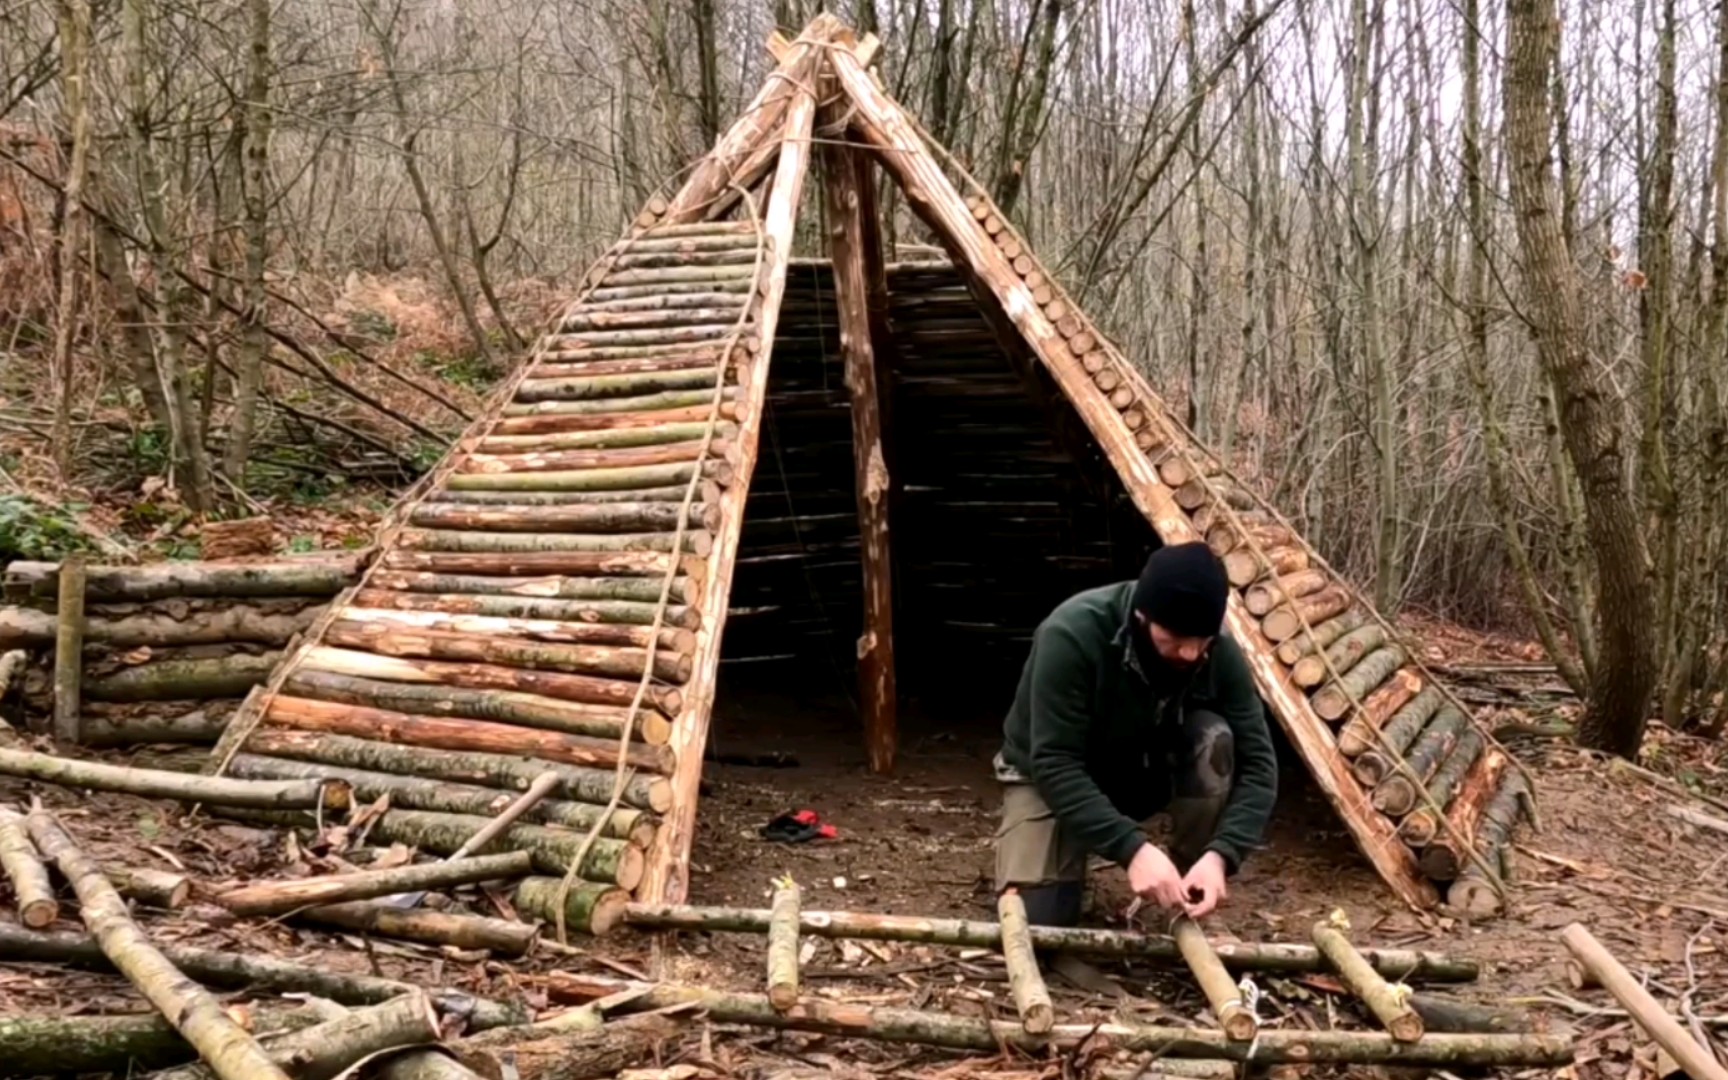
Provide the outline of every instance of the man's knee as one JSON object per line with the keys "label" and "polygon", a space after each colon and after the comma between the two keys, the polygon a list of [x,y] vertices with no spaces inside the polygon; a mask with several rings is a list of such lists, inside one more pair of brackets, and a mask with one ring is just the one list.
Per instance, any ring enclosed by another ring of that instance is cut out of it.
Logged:
{"label": "man's knee", "polygon": [[1235,763],[1234,735],[1225,719],[1216,713],[1196,710],[1185,717],[1184,730],[1187,754],[1176,779],[1176,794],[1183,797],[1218,798],[1228,796],[1234,783]]}

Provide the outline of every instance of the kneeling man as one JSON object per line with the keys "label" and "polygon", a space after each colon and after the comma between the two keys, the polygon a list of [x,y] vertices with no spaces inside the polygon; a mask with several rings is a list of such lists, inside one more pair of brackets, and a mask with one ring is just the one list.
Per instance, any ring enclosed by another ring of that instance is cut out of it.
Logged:
{"label": "kneeling man", "polygon": [[[1162,548],[1150,557],[1139,580],[1083,591],[1060,605],[1039,627],[1005,724],[1003,748],[995,758],[996,777],[1005,784],[1002,821],[996,837],[996,889],[1019,892],[1035,925],[1074,925],[1079,919],[1089,856],[1099,855],[1125,868],[1133,892],[1171,912],[1203,917],[1226,896],[1226,882],[1261,839],[1276,797],[1277,766],[1264,712],[1240,647],[1221,632],[1229,586],[1218,558],[1201,542]],[[1149,842],[1140,822],[1166,809],[1172,818],[1172,841],[1167,852]]]}

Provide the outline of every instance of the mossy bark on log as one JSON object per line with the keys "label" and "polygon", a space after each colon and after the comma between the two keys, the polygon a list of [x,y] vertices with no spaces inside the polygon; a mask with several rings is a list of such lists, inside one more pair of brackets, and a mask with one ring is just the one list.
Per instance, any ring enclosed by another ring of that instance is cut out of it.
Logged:
{"label": "mossy bark on log", "polygon": [[[17,1077],[103,1073],[123,1075],[169,1068],[197,1059],[197,1053],[164,1017],[156,1013],[129,1015],[0,1015],[0,1045],[5,1051],[0,1075]],[[320,1009],[310,1007],[271,1009],[230,1009],[231,1014],[257,1036],[309,1027],[321,1021]]]}
{"label": "mossy bark on log", "polygon": [[[533,430],[579,430],[572,426],[532,428],[509,422],[526,418],[568,418],[610,416],[617,414],[652,412],[671,410],[696,410],[703,420],[714,411],[713,405],[716,392],[710,388],[689,390],[674,390],[636,396],[583,400],[519,402],[504,406],[501,422],[493,429],[502,434],[518,434]],[[725,386],[718,391],[722,404],[735,401],[737,386]],[[736,419],[735,409],[729,416],[723,409],[718,417]]]}
{"label": "mossy bark on log", "polygon": [[[639,677],[650,665],[647,649],[621,646],[540,642],[343,619],[329,623],[322,640],[334,646],[359,649],[387,656],[447,661],[487,663],[551,671],[630,678]],[[691,670],[690,655],[656,648],[652,663],[653,677],[679,685],[688,681]]]}
{"label": "mossy bark on log", "polygon": [[1407,657],[1403,649],[1394,645],[1381,647],[1365,656],[1354,666],[1316,692],[1311,699],[1316,714],[1327,721],[1336,721],[1348,715],[1356,702],[1365,698],[1396,674],[1406,661]]}
{"label": "mossy bark on log", "polygon": [[1562,1037],[1523,1035],[1436,1035],[1408,1044],[1379,1032],[1267,1030],[1248,1043],[1232,1041],[1222,1030],[1094,1023],[1056,1025],[1047,1035],[1028,1035],[1015,1023],[908,1008],[864,1005],[808,999],[786,1013],[777,1012],[763,995],[737,993],[671,984],[637,984],[618,979],[558,972],[550,977],[549,987],[556,998],[585,1002],[617,994],[625,996],[618,1011],[643,1012],[683,1005],[699,1007],[714,1021],[819,1032],[834,1035],[995,1053],[1006,1047],[1027,1051],[1085,1047],[1163,1053],[1171,1056],[1254,1061],[1259,1064],[1296,1063],[1382,1063],[1404,1065],[1560,1065],[1573,1060],[1572,1041]]}
{"label": "mossy bark on log", "polygon": [[[800,917],[800,932],[816,937],[898,941],[945,946],[999,950],[1002,944],[999,924],[994,922],[850,912],[803,910]],[[1173,939],[1136,932],[1033,925],[1030,930],[1036,950],[1140,958],[1176,965],[1184,963]],[[631,903],[625,913],[626,921],[640,929],[765,934],[770,921],[770,910]],[[1433,952],[1395,949],[1370,949],[1363,952],[1375,969],[1390,978],[1406,981],[1466,982],[1477,979],[1481,971],[1476,961]],[[1247,972],[1319,973],[1327,970],[1316,947],[1298,944],[1219,942],[1213,948],[1228,970]]]}
{"label": "mossy bark on log", "polygon": [[1461,1001],[1427,992],[1410,994],[1409,1005],[1423,1021],[1426,1031],[1438,1033],[1535,1033],[1538,1024],[1531,1015],[1519,1009]]}
{"label": "mossy bark on log", "polygon": [[274,782],[233,780],[63,758],[29,751],[0,748],[0,775],[21,777],[70,788],[80,788],[199,803],[281,809],[342,809],[351,804],[348,786],[339,780],[323,779]]}
{"label": "mossy bark on log", "polygon": [[[1365,657],[1386,643],[1385,631],[1377,623],[1357,627],[1338,638],[1324,650],[1324,656],[1312,654],[1300,658],[1292,668],[1292,681],[1304,688],[1318,687],[1331,677],[1331,671],[1348,672]],[[1327,626],[1335,624],[1338,620],[1334,618]]]}
{"label": "mossy bark on log", "polygon": [[174,716],[147,716],[116,718],[86,715],[82,737],[85,747],[106,748],[154,744],[206,745],[216,743],[228,725],[229,715],[200,709]]}
{"label": "mossy bark on log", "polygon": [[[628,891],[611,885],[581,880],[572,883],[564,907],[564,925],[569,929],[597,936],[607,935],[621,923],[629,897]],[[555,877],[528,877],[518,883],[512,895],[512,902],[518,911],[549,925],[557,924],[557,898],[563,879]]]}
{"label": "mossy bark on log", "polygon": [[[356,606],[404,611],[432,611],[506,618],[557,620],[573,623],[613,624],[640,626],[653,625],[658,607],[658,596],[653,600],[575,600],[477,594],[466,595],[401,592],[382,589],[363,589],[356,592],[353,599]],[[683,629],[696,629],[701,625],[700,614],[694,608],[674,599],[664,610],[663,626]]]}
{"label": "mossy bark on log", "polygon": [[645,372],[616,375],[599,375],[583,378],[542,379],[524,381],[517,389],[515,400],[524,403],[533,402],[602,401],[615,398],[641,397],[661,393],[712,388],[721,376],[718,366],[677,371]]}
{"label": "mossy bark on log", "polygon": [[280,915],[304,907],[371,899],[408,892],[439,890],[488,881],[505,881],[529,874],[533,857],[527,851],[510,851],[492,855],[471,855],[463,859],[279,881],[264,882],[225,891],[213,897],[216,903],[238,914],[252,916]]}
{"label": "mossy bark on log", "polygon": [[1456,911],[1474,917],[1488,917],[1500,912],[1503,900],[1485,869],[1504,876],[1503,858],[1521,814],[1521,799],[1525,790],[1524,777],[1515,770],[1507,770],[1500,787],[1483,811],[1474,837],[1475,859],[1465,859],[1457,877],[1447,891],[1447,905]]}
{"label": "mossy bark on log", "polygon": [[[84,641],[119,648],[130,648],[139,646],[172,647],[238,642],[280,646],[309,625],[321,609],[313,606],[294,613],[271,612],[244,603],[215,610],[190,613],[183,618],[161,613],[144,613],[115,617],[85,616]],[[32,607],[0,607],[0,650],[20,646],[44,646],[56,641],[57,616]]]}
{"label": "mossy bark on log", "polygon": [[78,895],[81,917],[109,961],[168,1019],[222,1080],[288,1080],[245,1030],[232,1019],[211,994],[181,972],[152,943],[128,915],[126,906],[97,863],[80,850],[51,814],[33,810],[28,819],[28,832],[45,859],[53,861]]}
{"label": "mossy bark on log", "polygon": [[109,866],[104,869],[110,882],[122,897],[148,906],[166,910],[175,910],[183,907],[190,898],[192,889],[191,879],[182,874],[147,868],[134,868]]}
{"label": "mossy bark on log", "polygon": [[[554,491],[524,492],[501,492],[445,490],[439,493],[439,501],[455,505],[533,505],[546,506],[599,505],[622,502],[684,502],[690,489],[687,483],[635,489],[560,492]],[[696,486],[695,503],[712,504],[718,502],[723,488],[711,481],[700,481]]]}
{"label": "mossy bark on log", "polygon": [[465,614],[450,614],[440,611],[407,611],[384,608],[348,607],[342,613],[346,620],[364,624],[422,631],[473,635],[477,634],[523,642],[538,642],[574,645],[596,645],[644,649],[654,642],[660,650],[672,653],[691,653],[695,646],[695,634],[690,629],[662,628],[658,632],[647,626],[541,619],[521,619]]}
{"label": "mossy bark on log", "polygon": [[1509,757],[1499,747],[1487,747],[1474,761],[1445,804],[1444,828],[1431,808],[1417,807],[1400,826],[1400,837],[1424,836],[1419,862],[1422,871],[1433,880],[1450,881],[1456,878],[1464,865],[1463,853],[1473,841],[1482,815],[1510,765]]}
{"label": "mossy bark on log", "polygon": [[[583,705],[533,694],[483,691],[421,684],[391,682],[311,671],[296,671],[283,686],[288,694],[317,700],[372,707],[417,715],[447,717],[461,716],[617,741],[627,720],[633,719],[627,706]],[[637,710],[633,737],[653,747],[667,743],[671,724],[653,711]],[[642,767],[658,759],[651,756],[633,762]]]}
{"label": "mossy bark on log", "polygon": [[1389,983],[1371,968],[1340,930],[1320,922],[1313,927],[1312,935],[1316,945],[1327,958],[1334,970],[1356,996],[1364,1002],[1377,1019],[1397,1041],[1411,1044],[1424,1036],[1424,1026],[1420,1016],[1403,1000]]}
{"label": "mossy bark on log", "polygon": [[193,700],[240,697],[253,687],[265,683],[282,653],[268,652],[257,656],[241,654],[212,658],[159,660],[126,669],[110,675],[85,679],[82,689],[84,696],[95,701],[129,702],[163,700]]}
{"label": "mossy bark on log", "polygon": [[1330,587],[1322,591],[1281,606],[1262,618],[1261,627],[1270,642],[1283,642],[1301,632],[1305,626],[1315,626],[1345,611],[1352,601],[1342,588]]}
{"label": "mossy bark on log", "polygon": [[680,528],[713,531],[720,523],[718,506],[691,505],[687,511],[675,503],[648,502],[557,506],[515,506],[477,507],[461,504],[424,503],[412,510],[409,523],[421,528],[523,532],[564,531],[581,533],[646,532],[671,531]]}
{"label": "mossy bark on log", "polygon": [[[237,599],[286,596],[331,597],[353,583],[360,573],[360,557],[350,557],[236,564],[170,562],[143,566],[87,566],[86,571],[86,597],[89,602],[137,602],[186,597],[208,597]],[[57,595],[59,564],[50,562],[16,561],[5,566],[4,577],[7,594],[51,598]]]}
{"label": "mossy bark on log", "polygon": [[1376,786],[1372,798],[1373,805],[1384,814],[1397,817],[1409,812],[1418,802],[1417,782],[1425,784],[1453,750],[1461,736],[1469,727],[1469,721],[1461,711],[1449,704],[1440,708],[1403,758],[1408,770],[1398,769]]}
{"label": "mossy bark on log", "polygon": [[[604,769],[616,766],[619,744],[605,740],[459,717],[418,716],[373,707],[332,703],[280,695],[271,704],[266,717],[273,726],[363,738],[382,738],[401,746],[467,752],[471,751],[529,756],[545,761]],[[635,746],[625,749],[626,760],[634,767],[657,773],[670,772],[670,751],[664,747]]]}
{"label": "mossy bark on log", "polygon": [[[429,853],[452,855],[489,823],[490,819],[468,815],[391,808],[368,824],[371,836],[388,842],[408,844]],[[583,833],[537,825],[513,824],[482,848],[480,854],[527,853],[532,859],[535,872],[563,876],[582,844]],[[581,878],[600,884],[611,884],[628,891],[637,887],[646,862],[642,850],[621,840],[595,839],[582,863]],[[317,822],[305,813],[220,808],[225,816],[288,828],[313,828]],[[466,859],[442,865],[461,865]]]}
{"label": "mossy bark on log", "polygon": [[1244,600],[1249,613],[1258,617],[1269,613],[1285,600],[1299,598],[1317,592],[1326,587],[1330,579],[1322,570],[1308,569],[1288,574],[1250,586],[1245,592]]}
{"label": "mossy bark on log", "polygon": [[[458,553],[575,552],[671,552],[675,550],[675,533],[575,534],[559,533],[521,534],[474,531],[404,529],[396,538],[405,550],[425,550]],[[700,556],[708,555],[712,543],[712,535],[702,530],[689,530],[682,535],[682,553]]]}
{"label": "mossy bark on log", "polygon": [[1459,735],[1452,749],[1425,786],[1429,799],[1438,809],[1421,799],[1407,812],[1398,834],[1407,843],[1419,848],[1427,844],[1436,836],[1443,818],[1444,809],[1487,745],[1483,737],[1474,727],[1466,726]]}
{"label": "mossy bark on log", "polygon": [[541,436],[575,432],[618,431],[633,429],[656,429],[672,424],[698,424],[706,426],[711,416],[720,421],[738,420],[736,403],[724,399],[718,409],[714,409],[711,398],[705,400],[671,405],[649,403],[639,408],[606,412],[576,411],[548,412],[541,410],[531,414],[501,417],[494,425],[490,436]]}
{"label": "mossy bark on log", "polygon": [[536,492],[570,492],[620,490],[676,484],[687,484],[696,477],[725,486],[732,482],[733,468],[725,461],[710,459],[700,462],[685,462],[624,468],[601,468],[508,474],[455,474],[446,479],[447,487],[454,491]]}
{"label": "mossy bark on log", "polygon": [[1246,587],[1268,574],[1277,575],[1295,573],[1308,567],[1309,558],[1305,550],[1294,545],[1263,548],[1264,562],[1261,555],[1248,548],[1239,548],[1226,552],[1221,556],[1227,579],[1236,588]]}
{"label": "mossy bark on log", "polygon": [[467,950],[484,949],[505,957],[520,957],[530,950],[538,934],[536,926],[503,919],[420,910],[402,910],[375,903],[353,902],[308,908],[297,912],[295,917],[306,922],[405,940],[445,945]]}
{"label": "mossy bark on log", "polygon": [[[628,707],[637,698],[637,681],[514,669],[492,665],[411,660],[316,645],[304,654],[303,669],[382,680],[450,686],[467,689],[521,691],[579,703]],[[676,719],[682,705],[682,695],[675,687],[650,687],[642,699],[644,705],[658,710],[669,719]]]}
{"label": "mossy bark on log", "polygon": [[1368,621],[1365,611],[1360,608],[1352,608],[1334,617],[1314,625],[1310,631],[1304,631],[1277,646],[1275,653],[1278,660],[1287,667],[1294,666],[1304,658],[1332,645],[1346,635],[1364,626]]}
{"label": "mossy bark on log", "polygon": [[6,807],[0,807],[0,870],[11,884],[17,918],[27,928],[40,929],[51,925],[59,916],[59,907],[47,870],[27,832],[23,816]]}
{"label": "mossy bark on log", "polygon": [[[235,776],[281,779],[310,775],[331,776],[348,781],[358,802],[370,803],[387,796],[394,807],[491,817],[510,805],[512,792],[478,785],[442,782],[295,759],[286,759],[243,753],[235,756],[228,769]],[[530,821],[560,826],[584,833],[603,819],[601,837],[624,840],[646,849],[654,835],[654,821],[640,810],[619,807],[608,814],[602,805],[551,798],[537,803],[523,815]],[[249,744],[267,751],[274,741],[272,732],[255,734]]]}
{"label": "mossy bark on log", "polygon": [[1437,686],[1427,686],[1394,715],[1381,730],[1378,743],[1355,758],[1352,764],[1352,772],[1365,786],[1371,788],[1377,785],[1396,770],[1396,763],[1418,737],[1425,726],[1445,702],[1443,694]]}
{"label": "mossy bark on log", "polygon": [[1379,733],[1392,717],[1419,694],[1423,686],[1422,678],[1414,669],[1406,667],[1401,669],[1366,698],[1340,731],[1338,745],[1340,752],[1352,758],[1363,753],[1377,745]]}
{"label": "mossy bark on log", "polygon": [[[376,588],[357,592],[355,600],[369,607],[403,605],[379,603],[379,592],[467,595],[475,600],[550,601],[620,601],[651,606],[658,603],[664,590],[669,602],[684,608],[699,595],[702,582],[685,575],[673,579],[670,587],[653,577],[596,577],[561,575],[515,577],[380,570],[371,579]],[[496,609],[475,613],[500,614]],[[461,606],[446,609],[461,613]],[[581,610],[581,605],[570,605],[573,610]]]}
{"label": "mossy bark on log", "polygon": [[[280,1035],[264,1043],[265,1054],[295,1080],[333,1080],[353,1065],[374,1054],[400,1047],[436,1043],[441,1036],[438,1016],[428,995],[417,989],[412,992],[297,1031]],[[211,1071],[201,1063],[159,1073],[154,1080],[210,1080]]]}
{"label": "mossy bark on log", "polygon": [[777,886],[773,896],[767,939],[766,959],[768,996],[776,1008],[783,1010],[790,1008],[797,1002],[800,992],[799,919],[801,892],[796,884],[787,882]]}
{"label": "mossy bark on log", "polygon": [[[307,993],[349,1005],[378,1004],[418,989],[409,983],[374,976],[349,974],[233,951],[164,944],[160,951],[178,969],[201,982],[216,986],[248,989],[253,992]],[[0,923],[0,962],[67,964],[91,970],[114,970],[95,938],[79,934],[27,931]],[[466,1019],[471,1031],[528,1023],[529,1012],[521,1003],[502,1004],[448,988],[436,988],[429,991],[440,1013]]]}
{"label": "mossy bark on log", "polygon": [[594,469],[621,469],[694,462],[706,459],[725,459],[730,451],[730,444],[720,440],[698,439],[658,445],[607,449],[532,450],[499,454],[473,453],[464,458],[459,468],[461,474],[506,474]]}
{"label": "mossy bark on log", "polygon": [[[665,424],[653,427],[635,427],[540,434],[512,435],[489,435],[471,448],[476,451],[493,454],[522,452],[532,450],[595,450],[670,444],[702,439],[708,428],[707,422],[694,421]],[[715,439],[731,440],[736,437],[738,426],[731,421],[719,421],[714,425]],[[682,499],[682,489],[678,490],[677,502]]]}
{"label": "mossy bark on log", "polygon": [[1199,924],[1184,916],[1176,919],[1173,925],[1173,938],[1184,960],[1204,994],[1216,1020],[1229,1038],[1240,1041],[1252,1039],[1259,1030],[1257,1018],[1243,1003],[1240,989],[1230,977]]}

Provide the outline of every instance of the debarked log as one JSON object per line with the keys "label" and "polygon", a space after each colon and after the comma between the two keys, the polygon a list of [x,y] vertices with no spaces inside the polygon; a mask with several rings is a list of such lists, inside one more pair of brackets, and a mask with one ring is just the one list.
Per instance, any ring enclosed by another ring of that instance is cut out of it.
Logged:
{"label": "debarked log", "polygon": [[358,901],[301,909],[294,916],[302,921],[410,941],[447,945],[466,950],[485,949],[506,957],[525,956],[538,936],[537,926],[503,919],[421,910],[402,910],[385,905]]}
{"label": "debarked log", "polygon": [[[385,1050],[437,1042],[441,1035],[437,1014],[429,997],[418,989],[398,997],[264,1042],[265,1055],[295,1080],[331,1080],[364,1058]],[[192,1065],[159,1073],[155,1080],[209,1080],[211,1073],[204,1065]]]}
{"label": "debarked log", "polygon": [[328,779],[281,781],[233,780],[62,758],[46,754],[0,747],[0,774],[33,779],[54,785],[192,802],[270,809],[344,809],[350,804],[350,791],[343,781]]}
{"label": "debarked log", "polygon": [[175,910],[185,905],[191,895],[192,887],[191,879],[182,874],[141,867],[135,868],[108,866],[103,869],[112,884],[124,898],[149,906],[167,910]]}
{"label": "debarked log", "polygon": [[363,589],[356,592],[354,602],[358,606],[406,611],[434,611],[452,614],[473,614],[507,618],[548,619],[574,623],[609,623],[648,627],[658,620],[665,627],[696,629],[700,624],[700,613],[677,598],[686,592],[678,586],[690,579],[674,580],[669,603],[662,610],[658,595],[648,601],[595,599],[573,600],[475,594],[437,594],[398,592],[382,589]]}
{"label": "debarked log", "polygon": [[[484,453],[509,453],[537,450],[609,449],[683,442],[702,439],[710,427],[705,421],[680,421],[649,427],[629,427],[539,434],[489,435],[471,448]],[[735,439],[738,428],[735,422],[719,419],[713,428],[716,439]],[[683,501],[684,491],[681,487],[673,499],[655,499],[647,501]],[[621,361],[617,363],[646,363]]]}
{"label": "debarked log", "polygon": [[238,914],[252,916],[282,914],[303,907],[370,899],[416,890],[442,889],[488,881],[505,880],[528,875],[533,860],[527,851],[510,851],[492,855],[474,855],[463,859],[289,880],[265,882],[220,893],[214,897],[215,902]]}
{"label": "debarked log", "polygon": [[1501,891],[1492,875],[1504,876],[1506,849],[1520,816],[1525,782],[1521,774],[1516,771],[1505,774],[1499,789],[1484,810],[1474,838],[1475,858],[1467,861],[1447,892],[1447,906],[1473,917],[1489,917],[1501,910]]}
{"label": "debarked log", "polygon": [[[377,1004],[416,990],[410,983],[373,976],[340,973],[323,966],[311,966],[233,951],[164,944],[159,949],[169,962],[190,977],[211,985],[277,993],[307,993],[349,1005]],[[96,970],[114,969],[94,938],[79,934],[26,931],[0,922],[0,962],[66,964]],[[435,1006],[445,1015],[466,1019],[471,1031],[527,1023],[530,1015],[524,1005],[498,1003],[446,987],[430,990]]]}
{"label": "debarked log", "polygon": [[[432,630],[338,618],[329,624],[321,640],[331,645],[366,651],[390,657],[493,664],[538,670],[639,679],[650,666],[647,649],[622,646],[532,642],[454,631]],[[654,678],[680,685],[688,681],[692,668],[691,656],[656,647],[651,661]]]}
{"label": "debarked log", "polygon": [[1261,627],[1270,642],[1284,642],[1301,631],[1342,613],[1351,605],[1351,597],[1342,588],[1331,586],[1324,590],[1304,597],[1275,609],[1262,620]]}
{"label": "debarked log", "polygon": [[1056,1025],[1047,1035],[1028,1035],[1016,1022],[994,1021],[918,1009],[859,1005],[808,999],[785,1013],[775,1010],[764,995],[735,993],[669,984],[637,984],[618,979],[559,972],[548,977],[552,994],[570,1001],[592,1001],[615,994],[625,995],[619,1011],[641,1012],[681,1005],[700,1007],[712,1020],[989,1052],[1008,1046],[1033,1052],[1047,1046],[1063,1049],[1080,1046],[1166,1053],[1171,1056],[1245,1060],[1251,1056],[1256,1063],[1382,1063],[1412,1065],[1561,1065],[1573,1060],[1573,1043],[1564,1037],[1525,1035],[1434,1035],[1416,1042],[1400,1042],[1386,1034],[1369,1032],[1264,1030],[1252,1042],[1236,1042],[1219,1029],[1159,1027],[1105,1023]]}
{"label": "debarked log", "polygon": [[265,682],[282,654],[278,651],[255,655],[240,654],[214,658],[160,660],[125,669],[110,675],[84,679],[82,694],[91,700],[125,702],[156,700],[196,700],[244,696],[251,688]]}
{"label": "debarked log", "polygon": [[6,807],[0,807],[0,871],[12,885],[15,907],[20,922],[26,927],[37,929],[49,926],[58,918],[59,906],[46,869],[26,830],[23,816]]}
{"label": "debarked log", "polygon": [[[1489,747],[1472,765],[1446,805],[1444,822],[1421,830],[1430,836],[1419,857],[1419,864],[1425,874],[1434,880],[1447,881],[1455,879],[1464,865],[1464,853],[1472,842],[1483,814],[1511,763],[1507,754],[1498,747]],[[1419,815],[1432,815],[1433,810],[1420,806],[1401,824],[1400,835],[1404,837],[1407,826],[1416,832],[1409,819]]]}
{"label": "debarked log", "polygon": [[397,542],[403,549],[459,553],[587,552],[676,552],[705,557],[711,549],[712,535],[703,530],[687,530],[680,536],[672,532],[604,534],[580,534],[555,532],[523,534],[475,531],[405,529],[397,535]]}
{"label": "debarked log", "polygon": [[1362,700],[1361,705],[1339,731],[1338,740],[1339,751],[1349,757],[1358,756],[1379,744],[1380,731],[1400,710],[1417,696],[1423,687],[1422,676],[1414,669],[1406,666],[1396,672],[1385,682]]}
{"label": "debarked log", "polygon": [[[423,503],[412,509],[409,520],[413,525],[424,528],[505,532],[563,531],[585,533],[671,532],[682,524],[689,529],[712,531],[720,527],[719,507],[692,505],[687,512],[676,502],[580,504],[565,506],[476,506],[468,504]],[[0,642],[6,627],[0,620]]]}
{"label": "debarked log", "polygon": [[692,653],[697,639],[691,629],[665,628],[655,631],[646,626],[544,619],[526,619],[428,611],[349,607],[342,611],[343,619],[375,626],[468,635],[481,635],[518,641],[625,647],[644,649],[652,642],[667,653]]}

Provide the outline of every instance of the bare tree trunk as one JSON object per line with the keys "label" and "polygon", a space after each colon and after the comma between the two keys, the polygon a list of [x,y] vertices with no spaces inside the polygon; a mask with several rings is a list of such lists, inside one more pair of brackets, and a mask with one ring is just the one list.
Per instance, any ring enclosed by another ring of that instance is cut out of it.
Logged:
{"label": "bare tree trunk", "polygon": [[[268,251],[269,205],[269,150],[272,128],[269,95],[271,69],[271,0],[247,0],[250,34],[246,95],[244,156],[245,308],[241,347],[237,357],[233,408],[223,468],[230,481],[242,486],[253,439],[265,354],[269,346],[265,325],[266,299],[265,268]],[[214,383],[214,369],[209,376]]]}
{"label": "bare tree trunk", "polygon": [[71,422],[74,374],[73,344],[78,323],[79,305],[78,281],[84,253],[85,213],[83,203],[89,139],[89,91],[91,20],[89,0],[60,0],[61,61],[65,118],[70,137],[70,155],[64,187],[65,212],[61,223],[59,253],[60,284],[51,379],[57,391],[50,444],[61,479],[68,480],[72,447]]}
{"label": "bare tree trunk", "polygon": [[[1037,0],[1030,11],[1026,37],[1002,119],[1002,131],[992,187],[994,201],[1004,215],[1012,215],[1029,163],[1043,130],[1050,74],[1055,60],[1057,35],[1064,0]],[[1029,61],[1031,65],[1030,76],[1024,69]]]}
{"label": "bare tree trunk", "polygon": [[1639,750],[1657,674],[1651,630],[1656,617],[1649,586],[1649,556],[1625,476],[1622,428],[1615,411],[1614,388],[1589,355],[1580,287],[1561,228],[1549,154],[1552,117],[1548,89],[1560,35],[1554,0],[1509,0],[1504,95],[1511,188],[1529,296],[1527,311],[1539,359],[1558,400],[1564,445],[1580,480],[1598,585],[1597,621],[1601,654],[1578,737],[1586,745],[1631,757]]}
{"label": "bare tree trunk", "polygon": [[718,61],[715,26],[715,0],[691,0],[691,14],[696,36],[700,89],[698,110],[704,149],[712,148],[719,139],[722,127],[718,73]]}

